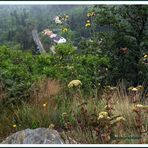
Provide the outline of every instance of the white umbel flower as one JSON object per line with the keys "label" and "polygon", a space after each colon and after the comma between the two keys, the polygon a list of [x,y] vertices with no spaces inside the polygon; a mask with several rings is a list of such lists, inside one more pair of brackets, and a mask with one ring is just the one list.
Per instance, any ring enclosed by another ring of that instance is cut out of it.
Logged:
{"label": "white umbel flower", "polygon": [[77,86],[81,86],[82,84],[80,80],[73,80],[68,84],[68,88],[77,87]]}

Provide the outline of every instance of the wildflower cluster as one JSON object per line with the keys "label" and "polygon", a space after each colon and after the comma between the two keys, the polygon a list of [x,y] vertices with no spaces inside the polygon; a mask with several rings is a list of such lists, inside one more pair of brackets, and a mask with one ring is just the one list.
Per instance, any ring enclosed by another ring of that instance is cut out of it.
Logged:
{"label": "wildflower cluster", "polygon": [[98,120],[103,119],[110,119],[110,117],[109,117],[107,112],[100,112],[98,118]]}
{"label": "wildflower cluster", "polygon": [[45,108],[47,105],[47,103],[44,103],[42,106]]}
{"label": "wildflower cluster", "polygon": [[87,12],[87,17],[92,17],[96,15],[95,12],[89,12],[88,14]]}
{"label": "wildflower cluster", "polygon": [[99,113],[97,118],[98,120],[96,125],[98,126],[93,129],[96,131],[97,135],[100,135],[100,137],[103,141],[103,143],[110,143],[112,139],[112,135],[116,135],[115,134],[114,128],[118,128],[119,130],[117,131],[122,131],[123,127],[122,127],[125,120],[125,118],[121,116],[117,116],[115,117],[112,115],[109,116],[109,113],[105,111],[103,111]]}
{"label": "wildflower cluster", "polygon": [[88,19],[86,20],[85,27],[91,27],[92,24],[91,23],[92,18],[91,20],[91,18],[96,15],[95,14],[94,12],[91,12],[87,13],[87,15]]}
{"label": "wildflower cluster", "polygon": [[65,15],[61,16],[61,20],[66,21],[70,18],[69,17],[67,14],[63,14]]}
{"label": "wildflower cluster", "polygon": [[55,125],[51,123],[49,126],[49,129],[54,129],[55,127]]}
{"label": "wildflower cluster", "polygon": [[[115,136],[115,129],[118,128],[118,131],[121,131],[123,127],[125,120],[125,118],[121,116],[116,116],[108,115],[110,114],[106,111],[100,111],[99,113],[97,108],[95,109],[94,107],[94,111],[93,113],[88,110],[89,103],[85,101],[78,106],[79,112],[78,114],[74,112],[74,116],[79,130],[84,131],[90,134],[92,139],[96,139],[100,142],[98,143],[111,143],[113,139],[112,137]],[[74,128],[71,123],[67,120],[68,115],[67,113],[63,113],[62,116],[65,122],[66,127],[67,127],[66,129],[70,130]],[[86,136],[88,136],[87,134]]]}
{"label": "wildflower cluster", "polygon": [[12,127],[15,128],[17,127],[16,124],[13,124]]}
{"label": "wildflower cluster", "polygon": [[140,138],[139,141],[139,143],[144,143],[144,134],[147,132],[144,128],[143,117],[143,113],[146,112],[147,114],[148,110],[148,106],[145,106],[141,104],[137,104],[132,108],[132,112],[133,110],[136,114],[135,118],[136,128]]}
{"label": "wildflower cluster", "polygon": [[105,108],[107,112],[111,115],[112,113],[114,101],[112,98],[113,94],[116,92],[117,88],[116,87],[106,86],[104,92],[104,98],[106,102],[106,104]]}
{"label": "wildflower cluster", "polygon": [[64,28],[63,27],[62,32],[68,32],[68,28]]}
{"label": "wildflower cluster", "polygon": [[134,87],[132,86],[127,89],[130,91],[135,92],[139,92],[143,90],[145,88],[141,85],[138,85],[140,86]]}
{"label": "wildflower cluster", "polygon": [[62,119],[64,123],[64,126],[65,130],[70,131],[73,129],[72,123],[70,122],[68,116],[66,112],[63,112],[61,116],[62,116]]}
{"label": "wildflower cluster", "polygon": [[68,84],[68,88],[77,87],[82,85],[81,81],[79,80],[73,80]]}
{"label": "wildflower cluster", "polygon": [[135,105],[134,105],[132,109],[134,112],[138,112],[142,110],[147,110],[148,108],[148,106],[145,106],[141,104],[137,104]]}
{"label": "wildflower cluster", "polygon": [[65,14],[63,16],[59,16],[61,15],[55,17],[55,19],[54,17],[55,23],[59,24],[63,24],[62,23],[67,21],[69,18],[69,16]]}
{"label": "wildflower cluster", "polygon": [[85,26],[86,27],[91,27],[91,23],[90,20],[87,20]]}
{"label": "wildflower cluster", "polygon": [[145,88],[141,85],[140,85],[136,87],[134,87],[132,86],[128,88],[129,93],[131,100],[130,99],[131,103],[136,103],[140,101],[140,96],[142,93],[144,89]]}

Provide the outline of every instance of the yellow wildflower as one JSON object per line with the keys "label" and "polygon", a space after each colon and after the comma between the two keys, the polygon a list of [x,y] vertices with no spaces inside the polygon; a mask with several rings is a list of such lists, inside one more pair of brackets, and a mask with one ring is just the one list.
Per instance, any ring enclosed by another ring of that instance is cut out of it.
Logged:
{"label": "yellow wildflower", "polygon": [[61,31],[66,32],[69,30],[67,28],[62,28],[64,29]]}
{"label": "yellow wildflower", "polygon": [[141,85],[140,85],[136,87],[139,91],[141,91],[145,88]]}
{"label": "yellow wildflower", "polygon": [[95,16],[95,12],[89,12],[91,13],[87,13],[87,17],[90,17]]}
{"label": "yellow wildflower", "polygon": [[90,20],[85,21],[88,23],[90,23]]}
{"label": "yellow wildflower", "polygon": [[68,88],[76,87],[82,85],[81,81],[79,80],[73,80],[68,84]]}
{"label": "yellow wildflower", "polygon": [[92,25],[90,23],[86,23],[85,25],[86,27],[90,27]]}
{"label": "yellow wildflower", "polygon": [[65,111],[63,114],[62,112],[62,117],[66,117],[67,115],[67,113]]}
{"label": "yellow wildflower", "polygon": [[138,111],[138,109],[140,109],[144,107],[142,104],[138,104],[134,105],[135,106],[131,109],[134,111]]}
{"label": "yellow wildflower", "polygon": [[135,105],[132,109],[134,111],[138,111],[140,109],[145,109],[143,110],[148,109],[148,106],[145,106],[141,104],[139,104]]}
{"label": "yellow wildflower", "polygon": [[50,124],[49,127],[50,129],[54,129],[55,125],[54,124]]}
{"label": "yellow wildflower", "polygon": [[138,89],[134,87],[133,89],[132,87],[132,91],[137,92],[138,90]]}
{"label": "yellow wildflower", "polygon": [[136,107],[138,108],[142,108],[145,107],[141,104],[137,104]]}
{"label": "yellow wildflower", "polygon": [[110,119],[110,117],[109,117],[107,112],[100,112],[99,115],[98,120],[103,119],[103,118],[106,119]]}
{"label": "yellow wildflower", "polygon": [[13,128],[16,128],[16,124],[13,124]]}
{"label": "yellow wildflower", "polygon": [[123,117],[117,117],[115,121],[118,122],[126,121],[125,120],[125,118]]}
{"label": "yellow wildflower", "polygon": [[110,90],[113,91],[117,90],[117,87],[110,87]]}
{"label": "yellow wildflower", "polygon": [[130,91],[135,87],[131,86],[127,89]]}
{"label": "yellow wildflower", "polygon": [[45,103],[44,102],[43,107],[46,107],[47,105],[47,103]]}

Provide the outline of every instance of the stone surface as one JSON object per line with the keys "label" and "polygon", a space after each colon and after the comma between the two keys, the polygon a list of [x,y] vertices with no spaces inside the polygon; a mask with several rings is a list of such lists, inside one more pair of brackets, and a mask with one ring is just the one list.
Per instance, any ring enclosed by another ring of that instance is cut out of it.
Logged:
{"label": "stone surface", "polygon": [[64,144],[64,143],[59,134],[56,130],[54,130],[46,128],[39,128],[35,129],[27,129],[20,131],[17,132],[6,138],[1,144]]}

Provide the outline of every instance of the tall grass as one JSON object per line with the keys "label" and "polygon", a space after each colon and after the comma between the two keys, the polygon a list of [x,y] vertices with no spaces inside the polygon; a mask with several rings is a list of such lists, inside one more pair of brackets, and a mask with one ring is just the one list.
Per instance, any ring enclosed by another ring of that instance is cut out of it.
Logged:
{"label": "tall grass", "polygon": [[[75,140],[78,143],[131,143],[139,143],[138,139],[114,139],[110,141],[106,141],[102,142],[97,134],[99,128],[104,128],[104,125],[99,125],[97,120],[99,112],[106,111],[106,104],[105,95],[103,93],[102,97],[95,99],[90,96],[86,97],[83,93],[80,88],[73,89],[69,90],[69,89],[62,85],[57,81],[49,79],[43,79],[32,86],[31,90],[31,94],[28,102],[18,106],[16,105],[6,109],[5,112],[2,112],[0,126],[0,134],[1,140],[5,137],[17,131],[28,128],[33,128],[44,127],[48,128],[52,124],[54,124],[54,128],[60,132],[62,136],[66,139],[73,139],[72,144]],[[130,97],[127,92],[123,85],[117,87],[116,91],[111,95],[111,99],[114,103],[112,105],[112,113],[111,117],[115,119],[117,115],[118,116],[122,116],[125,118],[125,122],[120,125],[115,126],[111,129],[115,136],[125,137],[134,136],[138,136],[138,132],[136,128],[135,114],[132,110],[134,104],[129,101]],[[147,131],[147,126],[146,113],[142,113],[143,127]],[[109,126],[110,123],[103,123]],[[17,127],[13,127],[14,124]],[[146,140],[146,137],[142,138]]]}

